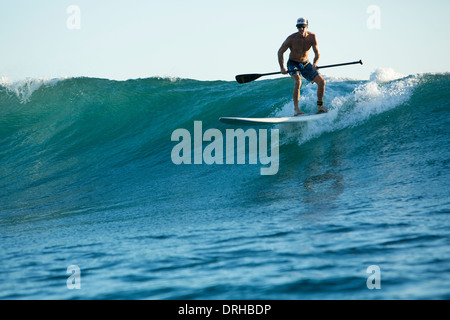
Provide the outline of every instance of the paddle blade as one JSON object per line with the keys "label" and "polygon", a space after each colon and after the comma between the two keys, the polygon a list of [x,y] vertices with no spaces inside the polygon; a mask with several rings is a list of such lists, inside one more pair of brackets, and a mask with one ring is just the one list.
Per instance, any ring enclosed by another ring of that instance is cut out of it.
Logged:
{"label": "paddle blade", "polygon": [[245,74],[241,75],[238,75],[235,77],[237,82],[241,84],[250,82],[255,80],[261,77],[263,75],[259,74]]}

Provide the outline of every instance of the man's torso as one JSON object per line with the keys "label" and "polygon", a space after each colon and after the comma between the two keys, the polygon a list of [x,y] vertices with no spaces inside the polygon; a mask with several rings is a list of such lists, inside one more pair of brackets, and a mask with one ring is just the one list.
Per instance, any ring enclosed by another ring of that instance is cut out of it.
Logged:
{"label": "man's torso", "polygon": [[300,33],[295,33],[288,37],[289,45],[290,52],[289,59],[298,62],[306,62],[308,59],[308,53],[311,48],[315,43],[315,36],[312,32],[307,32],[307,35],[304,39]]}

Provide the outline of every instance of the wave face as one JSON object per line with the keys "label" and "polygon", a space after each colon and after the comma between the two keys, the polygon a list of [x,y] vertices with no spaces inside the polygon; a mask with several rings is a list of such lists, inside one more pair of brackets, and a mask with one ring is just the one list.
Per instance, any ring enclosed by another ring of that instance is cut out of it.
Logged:
{"label": "wave face", "polygon": [[[379,69],[367,81],[327,78],[325,105],[330,111],[327,118],[301,125],[273,126],[280,130],[280,161],[278,175],[260,176],[260,165],[175,165],[171,160],[171,152],[176,143],[171,141],[172,132],[181,127],[193,132],[194,121],[202,121],[203,129],[216,128],[223,132],[230,127],[217,121],[222,116],[263,117],[293,115],[292,82],[289,78],[257,81],[243,85],[232,82],[155,78],[120,81],[91,78],[32,80],[12,84],[3,78],[0,84],[0,231],[1,237],[0,298],[127,299],[199,299],[410,298],[450,298],[449,257],[449,202],[450,74],[399,75],[391,70]],[[66,268],[73,264],[81,266],[84,290],[74,291],[65,288]],[[316,85],[303,83],[300,106],[306,112],[315,112]],[[366,267],[377,264],[382,272],[382,290],[368,290]],[[27,272],[35,275],[27,280]]]}

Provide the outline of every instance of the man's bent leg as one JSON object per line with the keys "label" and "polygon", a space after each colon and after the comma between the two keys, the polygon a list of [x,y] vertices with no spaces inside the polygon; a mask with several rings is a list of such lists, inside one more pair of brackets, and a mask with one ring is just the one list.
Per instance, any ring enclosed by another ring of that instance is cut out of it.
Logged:
{"label": "man's bent leg", "polygon": [[300,90],[301,84],[301,78],[299,74],[297,73],[291,76],[293,78],[295,82],[293,94],[294,110],[294,116],[305,113],[299,109],[299,106]]}
{"label": "man's bent leg", "polygon": [[325,89],[325,80],[320,74],[316,76],[313,81],[314,82],[318,85],[317,94],[317,99],[318,111],[321,112],[328,112],[328,110],[324,107],[322,106],[324,93]]}
{"label": "man's bent leg", "polygon": [[316,76],[313,81],[314,82],[318,85],[317,95],[318,101],[322,101],[323,99],[325,87],[325,80],[320,74]]}

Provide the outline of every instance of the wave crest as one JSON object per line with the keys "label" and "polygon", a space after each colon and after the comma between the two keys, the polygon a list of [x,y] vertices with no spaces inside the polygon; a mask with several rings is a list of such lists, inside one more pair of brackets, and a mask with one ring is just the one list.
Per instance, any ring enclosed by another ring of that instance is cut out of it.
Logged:
{"label": "wave crest", "polygon": [[67,78],[58,78],[48,79],[42,78],[38,79],[32,78],[27,78],[23,80],[17,81],[12,81],[6,77],[2,76],[0,80],[0,86],[4,87],[8,92],[15,94],[21,103],[25,103],[29,102],[31,97],[34,92],[44,85],[50,85],[52,86],[62,80],[69,79]]}

